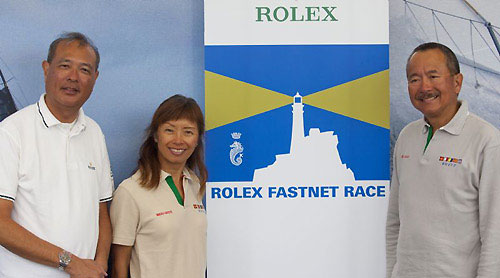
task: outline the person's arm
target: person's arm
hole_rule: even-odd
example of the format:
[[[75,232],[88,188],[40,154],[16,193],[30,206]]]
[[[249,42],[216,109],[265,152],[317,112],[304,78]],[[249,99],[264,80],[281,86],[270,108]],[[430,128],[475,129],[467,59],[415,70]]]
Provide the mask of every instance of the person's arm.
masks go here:
[[[386,277],[391,278],[394,267],[396,263],[396,257],[398,240],[400,227],[399,212],[399,183],[397,167],[397,142],[394,149],[393,162],[393,167],[390,193],[387,217],[386,228]]]
[[[112,227],[109,214],[109,206],[114,187],[114,183],[111,171],[110,163],[104,136],[100,130],[101,134],[99,148],[100,146],[100,151],[102,166],[99,170],[99,177],[97,185],[99,189],[99,235],[94,260],[102,266],[106,271],[108,268],[108,261],[112,237]]]
[[[31,261],[53,267],[59,267],[59,254],[63,249],[39,238],[12,220],[11,215],[13,207],[13,202],[5,199],[0,199],[0,244],[9,251]],[[72,259],[65,271],[73,277],[105,277],[106,273],[99,265],[91,260],[83,260],[72,254]]]
[[[112,269],[112,278],[128,278],[132,246],[128,246],[113,244],[112,251],[113,264]]]
[[[108,267],[108,260],[111,242],[112,232],[111,224],[109,215],[108,210],[108,202],[103,202],[99,204],[99,235],[95,257],[95,261],[106,271]]]
[[[110,209],[110,216],[113,229],[112,251],[112,278],[127,278],[129,273],[131,254],[140,225],[140,211],[138,206],[133,197],[127,188],[127,183],[131,183],[132,181],[128,179],[121,184],[114,193],[113,200]]]
[[[500,277],[500,186],[500,173],[499,169],[500,161],[500,145],[495,146],[485,148],[483,152],[483,160],[480,166],[479,181],[478,192],[479,190],[479,228],[481,245],[480,258],[478,266],[477,278]]]
[[[59,260],[58,255],[62,250],[62,249],[39,238],[21,226],[11,219],[11,214],[13,207],[13,202],[5,199],[0,199],[0,228],[0,244],[8,250],[24,258],[42,264],[54,267],[59,267]]]

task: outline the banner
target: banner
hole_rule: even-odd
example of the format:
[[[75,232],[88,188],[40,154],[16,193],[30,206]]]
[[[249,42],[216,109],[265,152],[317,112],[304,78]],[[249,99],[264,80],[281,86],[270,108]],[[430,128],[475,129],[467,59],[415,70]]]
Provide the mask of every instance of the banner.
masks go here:
[[[286,0],[205,0],[205,95],[207,162],[210,178],[207,186],[208,238],[208,278],[302,277],[385,277],[385,220],[389,188],[389,111],[388,2],[379,0],[332,1]]]

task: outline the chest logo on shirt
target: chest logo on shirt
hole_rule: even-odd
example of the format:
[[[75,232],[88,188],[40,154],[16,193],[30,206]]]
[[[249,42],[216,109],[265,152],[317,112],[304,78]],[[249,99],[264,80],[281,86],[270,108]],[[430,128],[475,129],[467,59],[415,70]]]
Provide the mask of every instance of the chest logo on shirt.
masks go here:
[[[410,158],[410,155],[404,154],[402,154],[401,157],[402,159],[406,159]]]
[[[194,209],[199,211],[200,212],[205,212],[205,209],[203,205],[201,204],[193,204],[193,207]]]
[[[170,214],[172,214],[172,210],[169,210],[167,211],[156,213],[156,216],[160,216]]]
[[[92,162],[89,162],[88,169],[96,171],[94,170],[96,170],[95,166],[93,166]]]
[[[441,163],[441,165],[451,167],[456,167],[457,165],[462,164],[462,159],[449,157],[440,156],[439,159],[439,160]]]

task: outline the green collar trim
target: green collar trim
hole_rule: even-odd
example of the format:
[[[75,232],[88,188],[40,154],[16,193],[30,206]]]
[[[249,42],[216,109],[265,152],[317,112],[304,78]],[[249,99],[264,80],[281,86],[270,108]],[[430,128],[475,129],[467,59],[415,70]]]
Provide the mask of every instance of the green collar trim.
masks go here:
[[[428,146],[430,142],[432,137],[433,137],[433,129],[431,125],[429,125],[428,130],[427,140],[426,144],[424,148],[424,153],[426,150],[426,149]]]
[[[178,202],[181,206],[184,206],[184,201],[175,184],[173,180],[172,176],[167,176],[165,179],[167,183],[173,192]]]

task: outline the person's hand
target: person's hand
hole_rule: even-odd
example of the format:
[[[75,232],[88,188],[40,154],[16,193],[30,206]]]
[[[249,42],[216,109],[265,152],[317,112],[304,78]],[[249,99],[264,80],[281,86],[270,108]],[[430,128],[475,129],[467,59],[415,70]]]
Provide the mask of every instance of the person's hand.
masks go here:
[[[73,254],[70,264],[66,267],[65,271],[69,274],[71,278],[103,278],[107,276],[105,269],[97,262],[93,260],[87,259],[81,259],[74,255]]]
[[[108,264],[107,260],[103,261],[105,260],[101,260],[96,258],[94,261],[103,268],[103,269],[106,273],[108,268]]]

